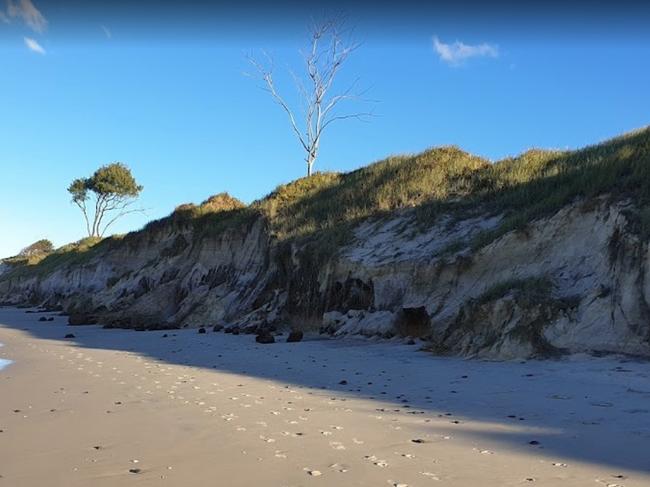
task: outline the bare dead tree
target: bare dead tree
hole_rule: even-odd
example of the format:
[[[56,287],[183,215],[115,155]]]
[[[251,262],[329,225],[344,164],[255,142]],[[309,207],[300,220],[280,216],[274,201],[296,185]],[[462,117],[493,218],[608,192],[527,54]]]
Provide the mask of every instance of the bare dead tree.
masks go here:
[[[267,52],[263,51],[266,62],[266,66],[249,54],[248,59],[255,68],[263,83],[263,89],[269,93],[273,99],[287,114],[292,129],[305,153],[305,161],[307,165],[307,175],[312,176],[313,166],[318,157],[323,133],[335,120],[354,119],[365,121],[372,116],[372,112],[362,112],[342,113],[337,110],[341,102],[348,100],[369,101],[362,98],[363,93],[356,92],[358,78],[345,90],[335,94],[331,93],[337,75],[351,54],[358,48],[359,44],[348,39],[342,19],[330,19],[325,21],[312,23],[309,33],[309,49],[301,52],[306,70],[302,77],[291,72],[296,83],[303,106],[304,119],[298,120],[293,110],[278,90],[274,80],[273,59]]]

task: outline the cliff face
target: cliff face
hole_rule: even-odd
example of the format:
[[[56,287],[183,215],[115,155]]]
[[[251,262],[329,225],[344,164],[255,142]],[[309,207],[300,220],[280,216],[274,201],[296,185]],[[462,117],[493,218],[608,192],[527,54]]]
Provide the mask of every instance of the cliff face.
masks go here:
[[[602,196],[568,204],[554,214],[533,221],[522,230],[507,233],[475,251],[469,245],[473,237],[502,223],[500,215],[476,213],[463,219],[442,214],[434,224],[424,229],[416,225],[415,210],[402,210],[355,224],[352,241],[325,259],[315,258],[306,244],[280,242],[272,235],[267,221],[261,217],[209,237],[197,237],[197,227],[160,226],[156,230],[128,236],[82,262],[55,268],[49,272],[5,273],[0,279],[0,301],[55,306],[108,326],[143,327],[193,326],[222,324],[252,331],[263,328],[314,327],[333,335],[353,334],[422,337],[433,352],[502,359],[551,355],[570,352],[614,352],[650,356],[650,279],[645,279],[650,263],[648,247],[633,230],[629,215],[636,210],[635,202]]]

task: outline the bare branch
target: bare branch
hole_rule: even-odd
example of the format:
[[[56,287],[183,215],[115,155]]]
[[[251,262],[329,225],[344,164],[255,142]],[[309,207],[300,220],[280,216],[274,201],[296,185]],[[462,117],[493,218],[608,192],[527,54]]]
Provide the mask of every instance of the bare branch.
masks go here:
[[[143,213],[146,211],[142,208],[138,208],[136,209],[132,209],[120,212],[105,225],[99,236],[103,237],[107,230],[115,221],[124,216],[128,214],[137,213]]]
[[[309,44],[307,49],[299,52],[303,59],[305,70],[304,81],[289,69],[296,85],[302,103],[304,119],[300,120],[305,124],[300,125],[288,103],[277,91],[273,74],[273,61],[270,55],[263,50],[269,69],[249,55],[248,59],[255,68],[264,84],[264,90],[268,92],[276,103],[286,112],[292,129],[304,151],[309,175],[318,156],[323,132],[330,124],[336,121],[352,118],[363,120],[373,115],[369,112],[361,112],[334,116],[336,107],[342,102],[347,100],[368,101],[362,98],[365,93],[356,93],[358,78],[344,91],[334,95],[330,95],[339,72],[352,53],[358,49],[360,44],[349,39],[349,31],[343,29],[344,20],[340,17],[318,22],[312,22],[309,29]]]
[[[266,89],[272,96],[277,104],[279,104],[288,115],[292,128],[298,138],[304,149],[308,151],[308,146],[301,133],[297,125],[295,117],[292,111],[284,99],[280,96],[275,87],[271,69],[267,70],[253,58],[250,56],[249,60],[258,70],[262,79],[267,84]],[[267,53],[267,58],[270,58]]]

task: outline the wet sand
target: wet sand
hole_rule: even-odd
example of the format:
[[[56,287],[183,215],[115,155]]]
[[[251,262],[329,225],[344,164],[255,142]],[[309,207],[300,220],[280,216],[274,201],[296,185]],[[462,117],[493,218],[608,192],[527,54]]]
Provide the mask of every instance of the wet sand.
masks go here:
[[[441,486],[650,486],[650,363],[617,357],[499,363],[435,358],[408,345],[364,340],[310,340],[299,343],[256,344],[251,336],[182,330],[147,332],[66,326],[62,316],[51,322],[38,322],[39,317],[52,315],[0,308],[0,358],[15,361],[0,372],[0,486],[234,486]],[[76,338],[63,339],[68,332]]]

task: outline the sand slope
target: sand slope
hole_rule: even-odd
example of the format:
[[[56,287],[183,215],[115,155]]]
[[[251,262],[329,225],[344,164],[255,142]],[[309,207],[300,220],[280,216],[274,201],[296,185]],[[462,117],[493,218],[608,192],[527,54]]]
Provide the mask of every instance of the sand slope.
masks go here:
[[[133,485],[188,486],[322,486],[443,485],[466,486],[567,485],[650,486],[650,364],[617,358],[578,358],[556,362],[496,363],[435,358],[410,346],[355,340],[316,340],[295,344],[257,345],[251,336],[197,334],[196,330],[148,332],[65,326],[62,317],[45,324],[37,321],[41,314],[26,314],[24,310],[0,309],[0,357],[16,361],[0,374],[0,486],[110,486]],[[76,339],[62,339],[72,331]]]

